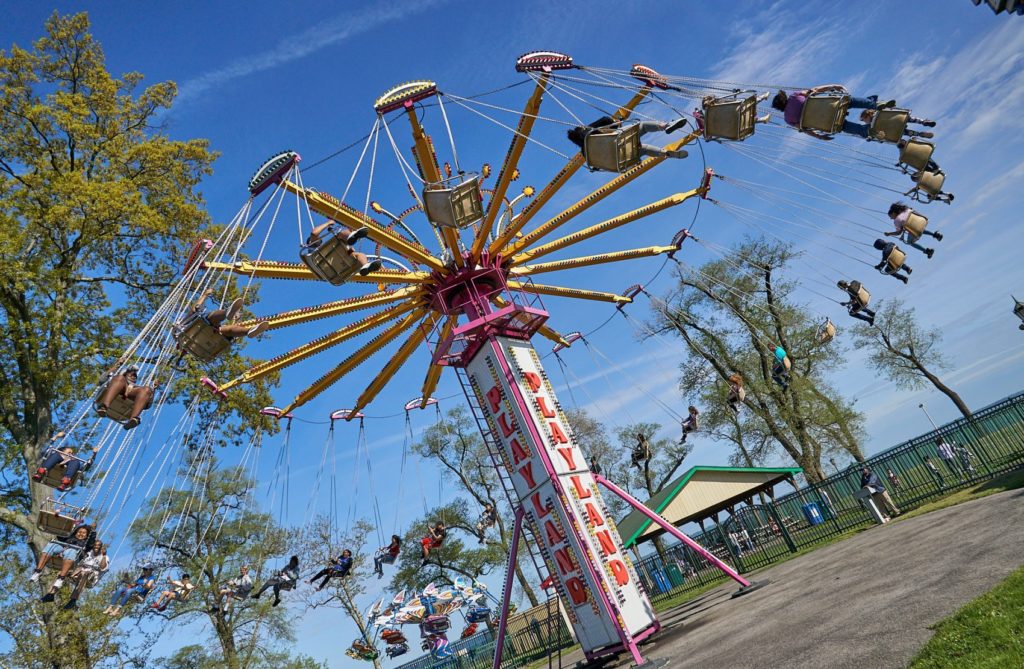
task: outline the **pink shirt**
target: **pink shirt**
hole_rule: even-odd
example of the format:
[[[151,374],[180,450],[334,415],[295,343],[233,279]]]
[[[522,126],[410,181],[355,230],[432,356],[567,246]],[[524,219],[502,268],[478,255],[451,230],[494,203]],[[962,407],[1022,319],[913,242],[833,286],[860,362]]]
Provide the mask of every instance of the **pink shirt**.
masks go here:
[[[912,210],[908,208],[895,217],[893,220],[896,232],[903,233],[905,226],[909,219]]]

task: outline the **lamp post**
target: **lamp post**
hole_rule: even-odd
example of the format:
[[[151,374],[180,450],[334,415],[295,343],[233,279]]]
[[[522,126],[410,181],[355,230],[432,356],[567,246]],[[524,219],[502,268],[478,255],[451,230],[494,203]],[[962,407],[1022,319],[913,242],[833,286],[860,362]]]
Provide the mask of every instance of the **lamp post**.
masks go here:
[[[924,403],[920,403],[919,408],[924,412],[930,423],[935,431],[938,431],[938,427],[927,410]]]

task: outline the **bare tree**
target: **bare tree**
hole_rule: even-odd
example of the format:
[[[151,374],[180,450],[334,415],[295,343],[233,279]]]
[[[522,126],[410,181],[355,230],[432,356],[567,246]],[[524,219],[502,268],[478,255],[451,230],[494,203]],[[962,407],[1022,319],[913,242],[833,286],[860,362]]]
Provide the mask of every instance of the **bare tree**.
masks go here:
[[[939,349],[942,339],[941,332],[936,328],[925,328],[918,322],[914,308],[905,305],[903,301],[897,299],[882,303],[876,313],[874,326],[858,325],[854,330],[857,344],[869,352],[870,362],[874,368],[901,388],[916,390],[923,388],[930,384],[950,399],[964,417],[971,417],[972,413],[959,394],[940,379],[936,372],[947,370],[949,366],[948,361]]]
[[[836,447],[863,461],[861,447],[862,419],[824,378],[825,373],[839,365],[842,359],[837,344],[821,345],[816,337],[820,321],[790,298],[793,286],[780,273],[796,256],[787,246],[759,239],[747,240],[733,248],[725,259],[708,263],[697,270],[677,267],[677,288],[664,300],[655,300],[655,331],[679,335],[691,353],[683,363],[680,384],[684,394],[697,404],[725,406],[728,376],[739,372],[745,381],[747,415],[734,427],[743,430],[743,448],[749,443],[757,444],[758,459],[769,457],[768,445],[779,447],[798,464],[811,482],[823,479],[822,457]],[[791,381],[786,389],[771,378],[776,347],[784,348],[792,364]],[[721,412],[710,412],[705,428],[716,431],[735,420]]]

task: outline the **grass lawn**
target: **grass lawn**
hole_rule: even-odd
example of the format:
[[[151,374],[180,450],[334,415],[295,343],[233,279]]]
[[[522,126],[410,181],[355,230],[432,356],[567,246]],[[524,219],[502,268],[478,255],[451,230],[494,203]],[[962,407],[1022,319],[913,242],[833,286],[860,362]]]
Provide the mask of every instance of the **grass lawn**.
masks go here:
[[[1013,573],[992,590],[969,603],[957,612],[934,627],[936,634],[922,649],[911,663],[908,669],[956,669],[967,667],[974,669],[1005,669],[1024,666],[1024,566]]]
[[[925,504],[899,516],[897,520],[915,517],[937,510],[979,498],[1013,489],[1024,488],[1024,468],[1009,472],[998,477],[972,486]]]

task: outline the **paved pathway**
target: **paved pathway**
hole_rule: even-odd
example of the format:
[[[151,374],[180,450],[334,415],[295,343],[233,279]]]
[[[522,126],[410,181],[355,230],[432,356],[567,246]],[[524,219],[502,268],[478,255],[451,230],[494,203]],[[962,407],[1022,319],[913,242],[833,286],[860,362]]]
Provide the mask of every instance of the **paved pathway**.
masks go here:
[[[729,597],[736,587],[726,584],[661,616],[666,629],[642,649],[647,657],[672,659],[668,667],[714,669],[894,669],[904,667],[933,633],[929,627],[988,590],[1024,562],[1024,490],[1014,490],[868,530],[853,537],[756,574],[754,579],[772,579],[768,587],[735,600]],[[578,657],[563,657],[563,666],[572,667]],[[605,666],[629,667],[628,663]]]

